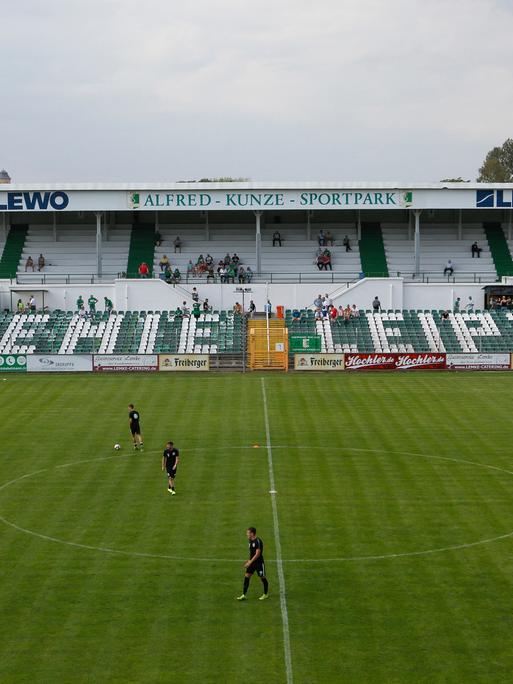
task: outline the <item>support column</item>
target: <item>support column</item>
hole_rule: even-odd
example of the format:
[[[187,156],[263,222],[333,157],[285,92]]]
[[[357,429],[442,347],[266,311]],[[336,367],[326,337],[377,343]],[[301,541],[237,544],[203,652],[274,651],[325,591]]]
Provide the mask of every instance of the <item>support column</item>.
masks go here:
[[[361,214],[360,210],[357,210],[357,238],[359,242],[361,239]]]
[[[255,211],[256,225],[256,269],[258,274],[262,273],[261,272],[261,219],[262,211]]]
[[[205,237],[206,241],[210,241],[210,235],[209,216],[208,211],[204,211],[205,225]]]
[[[420,274],[420,218],[421,210],[416,209],[418,210],[414,210],[415,226],[414,243],[415,265],[415,275],[418,277]]]
[[[100,278],[102,274],[102,234],[101,230],[102,226],[102,212],[95,212],[96,220],[96,241],[97,263],[97,274]]]
[[[462,211],[460,208],[458,211],[458,240],[462,240]]]

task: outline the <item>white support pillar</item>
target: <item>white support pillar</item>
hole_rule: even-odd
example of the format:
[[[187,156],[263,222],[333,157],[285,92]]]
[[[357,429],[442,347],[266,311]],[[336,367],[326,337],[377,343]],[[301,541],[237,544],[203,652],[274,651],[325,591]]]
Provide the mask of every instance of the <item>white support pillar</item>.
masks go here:
[[[53,212],[53,217],[52,215],[53,221],[53,236],[54,242],[57,242],[58,240],[57,225],[57,216],[56,212]]]
[[[97,275],[101,278],[102,272],[102,212],[95,212],[96,220],[96,242],[97,264]]]
[[[357,232],[357,238],[359,242],[361,239],[361,214],[360,210],[357,210],[357,226],[356,224]]]
[[[256,225],[256,263],[257,273],[260,274],[261,272],[261,221],[262,211],[255,211]]]
[[[415,275],[418,277],[420,274],[420,218],[421,210],[416,209],[418,210],[414,210],[415,226],[414,244],[415,264]]]
[[[208,211],[204,211],[205,225],[205,237],[206,241],[210,241],[210,232],[209,219],[209,215]]]
[[[458,240],[462,240],[462,211],[460,208],[458,211]]]

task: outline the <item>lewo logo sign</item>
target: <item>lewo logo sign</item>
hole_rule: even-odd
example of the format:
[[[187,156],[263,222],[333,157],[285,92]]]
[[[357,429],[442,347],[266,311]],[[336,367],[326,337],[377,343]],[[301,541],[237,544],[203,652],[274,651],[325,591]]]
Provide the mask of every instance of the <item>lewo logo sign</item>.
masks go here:
[[[69,197],[67,193],[59,191],[53,192],[12,192],[0,193],[0,211],[27,211],[50,210],[61,211],[67,208],[69,204]]]
[[[487,189],[485,190],[476,190],[476,207],[481,208],[513,208],[513,190],[491,190]]]

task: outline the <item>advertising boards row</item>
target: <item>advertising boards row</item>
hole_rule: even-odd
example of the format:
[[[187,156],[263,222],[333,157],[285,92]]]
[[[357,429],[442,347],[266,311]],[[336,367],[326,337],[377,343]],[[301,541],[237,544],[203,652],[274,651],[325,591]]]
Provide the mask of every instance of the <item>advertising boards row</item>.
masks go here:
[[[303,353],[294,355],[294,370],[305,371],[426,370],[438,369],[455,370],[509,370],[513,368],[513,355],[508,353],[447,354],[443,353],[349,353],[343,354]],[[0,374],[7,372],[150,372],[158,371],[165,372],[189,371],[198,372],[210,370],[209,356],[193,354],[87,355],[0,354]]]
[[[294,365],[295,370],[312,371],[326,370],[351,371],[376,370],[433,370],[437,369],[460,370],[510,370],[513,366],[513,356],[508,353],[447,354],[443,353],[347,353],[345,354],[296,354]]]

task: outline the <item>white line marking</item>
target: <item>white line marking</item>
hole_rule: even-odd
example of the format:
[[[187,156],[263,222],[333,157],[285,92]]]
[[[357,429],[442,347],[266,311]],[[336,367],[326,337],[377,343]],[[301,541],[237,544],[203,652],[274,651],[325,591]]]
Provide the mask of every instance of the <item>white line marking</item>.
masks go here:
[[[286,598],[286,589],[283,566],[276,497],[273,493],[271,497],[277,570],[279,583],[280,603],[283,631],[283,641],[287,684],[293,684],[293,676],[290,641],[289,622]],[[264,378],[261,378],[261,385],[266,436],[266,441],[268,460],[269,480],[271,492],[276,492],[269,421],[267,397]]]

